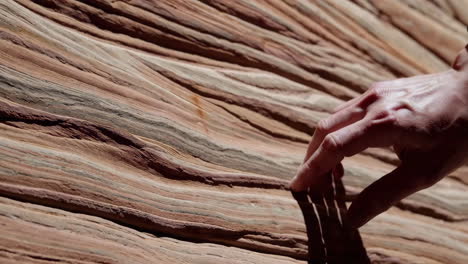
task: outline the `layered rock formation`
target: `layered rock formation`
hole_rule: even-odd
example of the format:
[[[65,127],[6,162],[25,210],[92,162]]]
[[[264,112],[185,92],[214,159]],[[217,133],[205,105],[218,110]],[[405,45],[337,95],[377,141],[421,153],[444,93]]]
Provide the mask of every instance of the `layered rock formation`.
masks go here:
[[[335,208],[310,197],[293,197],[286,186],[302,159],[316,123],[342,102],[360,94],[376,81],[446,70],[457,53],[467,42],[468,0],[412,0],[390,1],[368,0],[341,1],[283,0],[61,0],[3,0],[0,6],[0,263],[305,263],[314,256],[323,261],[322,241],[333,235],[338,242],[328,243],[328,254],[346,251],[342,245],[355,246],[351,252],[363,253],[358,232],[341,227],[336,221],[345,210],[343,200]],[[370,260],[375,263],[468,263],[468,169],[466,165],[433,187],[409,197],[362,228],[360,234]],[[390,151],[372,149],[344,161],[345,175],[343,179],[348,201],[364,187],[393,168],[398,161]],[[312,225],[321,217],[324,228],[320,237]],[[323,208],[328,208],[328,217],[324,218]],[[334,235],[326,230],[342,230]]]

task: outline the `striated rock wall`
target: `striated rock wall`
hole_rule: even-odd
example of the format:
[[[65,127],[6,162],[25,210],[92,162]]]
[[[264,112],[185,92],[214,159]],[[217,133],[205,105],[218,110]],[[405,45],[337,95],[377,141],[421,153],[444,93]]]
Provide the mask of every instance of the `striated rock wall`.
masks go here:
[[[327,116],[334,107],[366,90],[372,82],[448,69],[457,52],[468,42],[468,0],[326,0],[33,0],[2,0],[0,4],[0,263],[303,263],[323,250],[308,222],[317,220],[312,208],[321,208],[317,199],[309,208],[287,190],[287,184],[301,162],[317,121]],[[429,189],[413,195],[359,230],[369,257],[373,263],[444,263],[463,264],[468,262],[468,169],[466,165]],[[344,161],[346,197],[348,201],[365,186],[393,168],[398,160],[390,151],[371,149]],[[336,238],[327,252],[363,251],[357,231],[344,230],[338,235],[326,230],[337,230],[336,217],[322,218],[325,233]],[[341,192],[341,210],[345,210]]]

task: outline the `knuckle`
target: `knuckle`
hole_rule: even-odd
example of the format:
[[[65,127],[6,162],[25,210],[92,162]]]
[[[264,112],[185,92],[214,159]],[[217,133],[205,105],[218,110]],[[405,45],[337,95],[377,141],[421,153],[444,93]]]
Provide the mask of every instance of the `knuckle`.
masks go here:
[[[320,133],[327,133],[327,132],[329,129],[329,121],[328,123],[327,119],[323,119],[321,120],[317,123],[316,130]]]
[[[380,98],[381,94],[380,92],[379,83],[374,83],[370,86],[369,91],[370,96],[375,98],[376,99]]]
[[[371,120],[364,129],[364,133],[376,133],[380,135],[384,135],[387,137],[382,141],[389,142],[396,142],[402,138],[400,138],[403,132],[403,130],[400,124],[399,120],[395,114],[390,111],[386,111],[382,113],[378,117]]]
[[[370,84],[369,89],[372,90],[373,90],[380,86],[381,82],[374,82]]]
[[[324,139],[322,145],[324,149],[331,152],[335,152],[339,151],[342,147],[337,139],[333,134],[328,134]]]
[[[368,97],[375,101],[375,100],[379,99],[378,94],[376,91],[376,88],[371,88],[369,92],[369,93]]]
[[[374,127],[376,126],[395,127],[399,125],[398,115],[397,117],[395,110],[391,109],[387,107],[382,108],[384,109],[379,110],[375,116],[374,115],[373,122],[370,124]]]
[[[392,110],[388,109],[389,108],[386,108],[382,109],[379,113],[379,117],[382,118],[387,118],[392,116],[393,114]]]
[[[298,169],[296,173],[296,174],[295,178],[300,180],[304,177],[305,173],[309,170],[309,165],[307,163],[309,162],[304,162]]]
[[[351,111],[355,114],[363,114],[365,111],[362,107],[358,106],[354,106],[350,111]]]
[[[387,125],[392,131],[400,133],[402,130],[401,131],[401,126],[399,120],[397,116],[393,115],[387,121]]]
[[[302,170],[300,170],[304,173],[302,174],[307,173],[313,169],[313,164],[310,160],[306,162],[305,162],[302,167]]]
[[[373,98],[377,100],[380,99],[384,98],[388,92],[388,88],[386,87],[381,86],[381,84],[379,83],[375,83],[371,85],[370,90],[370,94]]]
[[[393,110],[388,109],[384,109],[380,111],[377,116],[377,119],[381,120],[381,123],[385,125],[392,125],[396,123],[396,116]]]

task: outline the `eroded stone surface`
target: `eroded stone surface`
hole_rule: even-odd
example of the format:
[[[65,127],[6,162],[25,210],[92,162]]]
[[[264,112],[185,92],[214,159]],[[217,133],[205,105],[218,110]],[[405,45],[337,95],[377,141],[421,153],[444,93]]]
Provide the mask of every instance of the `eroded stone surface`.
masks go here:
[[[307,259],[308,245],[305,223],[301,210],[286,186],[302,159],[315,124],[339,104],[363,92],[372,82],[447,69],[455,54],[468,40],[465,25],[468,14],[461,1],[391,1],[205,0],[51,1],[4,0],[0,4],[0,196],[0,222],[2,226],[0,241],[1,263],[84,262],[127,263],[300,263]],[[466,263],[468,252],[468,174],[463,167],[433,187],[410,197],[362,228],[361,235],[369,256],[374,263]],[[394,167],[397,158],[386,150],[369,150],[345,161],[345,187],[350,196]]]

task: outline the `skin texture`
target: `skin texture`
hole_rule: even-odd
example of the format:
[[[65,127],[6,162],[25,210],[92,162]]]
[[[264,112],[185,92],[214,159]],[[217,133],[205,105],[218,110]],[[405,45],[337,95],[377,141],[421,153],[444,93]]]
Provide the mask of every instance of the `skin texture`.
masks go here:
[[[457,56],[450,71],[374,83],[365,93],[338,107],[332,115],[320,121],[308,147],[304,161],[290,185],[292,191],[303,191],[309,188],[310,191],[320,192],[325,183],[327,172],[333,170],[335,177],[341,177],[343,173],[341,162],[344,158],[357,154],[370,147],[392,147],[400,160],[399,166],[370,185],[360,193],[349,208],[348,216],[351,226],[360,227],[379,214],[385,211],[402,199],[420,190],[430,187],[463,164],[466,160],[468,148],[468,55],[466,47]]]

